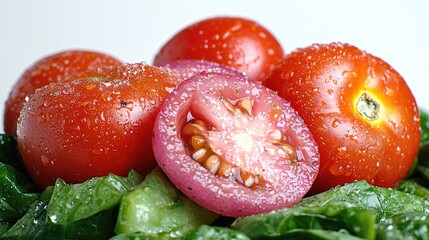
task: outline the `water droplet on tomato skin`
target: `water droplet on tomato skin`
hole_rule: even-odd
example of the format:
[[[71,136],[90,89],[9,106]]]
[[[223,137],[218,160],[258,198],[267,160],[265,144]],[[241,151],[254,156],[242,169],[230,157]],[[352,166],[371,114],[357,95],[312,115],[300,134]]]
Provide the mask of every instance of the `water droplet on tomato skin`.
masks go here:
[[[331,164],[330,168],[329,166],[329,171],[335,176],[343,175],[344,174],[344,170],[343,166],[342,166],[338,163],[333,163],[335,164]]]

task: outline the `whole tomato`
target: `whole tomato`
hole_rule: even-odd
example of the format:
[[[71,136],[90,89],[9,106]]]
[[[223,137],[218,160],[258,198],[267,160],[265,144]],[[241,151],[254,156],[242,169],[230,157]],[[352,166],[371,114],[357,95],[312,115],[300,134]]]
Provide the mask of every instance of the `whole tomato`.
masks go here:
[[[18,122],[17,137],[18,146],[25,166],[29,174],[36,183],[42,189],[54,183],[58,177],[69,183],[78,183],[94,177],[101,176],[111,173],[124,176],[133,168],[143,175],[157,165],[153,155],[151,140],[155,118],[164,100],[179,81],[178,77],[167,71],[143,64],[126,64],[120,66],[99,68],[91,77],[89,72],[84,75],[88,78],[81,78],[77,81],[71,81],[52,83],[36,90],[24,105]]]
[[[388,63],[349,44],[332,43],[330,44],[317,44],[297,50],[287,55],[276,67],[272,74],[264,83],[268,87],[278,92],[279,95],[289,101],[302,117],[312,133],[317,143],[321,159],[319,174],[310,192],[317,193],[335,186],[359,180],[365,180],[372,184],[384,187],[393,187],[404,177],[412,164],[419,148],[420,132],[419,114],[415,99],[403,78]]]
[[[265,78],[273,67],[283,56],[283,51],[281,45],[273,35],[265,28],[259,24],[251,20],[237,17],[216,17],[203,20],[193,24],[183,29],[171,38],[160,50],[154,60],[154,64],[158,66],[164,65],[173,60],[188,59],[205,60],[219,63],[226,66],[232,67],[246,73],[250,79],[257,80],[261,80]]]
[[[102,66],[115,66],[123,64],[120,61],[111,56],[101,53],[92,51],[72,50],[68,50],[47,56],[35,63],[24,72],[24,73],[14,85],[6,102],[4,117],[4,130],[6,134],[16,135],[17,120],[23,104],[27,96],[34,93],[36,89],[60,80],[66,77],[82,72],[95,69]]]

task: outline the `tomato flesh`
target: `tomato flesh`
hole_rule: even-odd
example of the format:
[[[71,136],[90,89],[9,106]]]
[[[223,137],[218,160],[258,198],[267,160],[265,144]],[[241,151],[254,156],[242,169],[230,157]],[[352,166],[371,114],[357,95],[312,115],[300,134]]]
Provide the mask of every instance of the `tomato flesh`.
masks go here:
[[[182,82],[169,96],[163,105],[155,123],[153,145],[155,157],[161,167],[173,183],[189,197],[201,205],[220,214],[235,217],[270,211],[277,208],[290,206],[300,200],[310,188],[318,172],[319,158],[317,148],[311,135],[302,120],[290,104],[260,84],[242,77],[213,73],[200,73]]]

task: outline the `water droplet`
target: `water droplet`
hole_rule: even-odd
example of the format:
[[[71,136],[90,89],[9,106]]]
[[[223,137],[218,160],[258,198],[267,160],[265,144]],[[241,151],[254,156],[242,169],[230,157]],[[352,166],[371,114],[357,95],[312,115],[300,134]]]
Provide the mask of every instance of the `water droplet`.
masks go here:
[[[49,164],[50,162],[49,158],[47,156],[43,155],[42,154],[41,159],[42,163],[45,165]]]
[[[347,147],[345,146],[341,146],[337,148],[338,152],[342,154],[347,151]]]
[[[344,168],[340,163],[336,162],[337,163],[333,163],[329,168],[329,170],[333,175],[337,176],[345,174],[344,173]]]
[[[50,215],[49,217],[52,223],[57,223],[58,221],[58,216],[54,214],[55,215]]]
[[[103,111],[100,115],[100,117],[101,121],[105,121],[105,118],[104,113]]]

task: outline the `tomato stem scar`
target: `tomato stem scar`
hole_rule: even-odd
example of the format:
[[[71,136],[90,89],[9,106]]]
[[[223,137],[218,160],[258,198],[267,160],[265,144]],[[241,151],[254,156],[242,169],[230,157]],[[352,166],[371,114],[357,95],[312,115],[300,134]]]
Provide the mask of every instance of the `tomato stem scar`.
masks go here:
[[[356,104],[356,107],[359,114],[367,120],[370,121],[374,121],[378,120],[380,113],[380,104],[372,98],[371,97],[370,95],[365,92],[359,97],[359,98]]]

